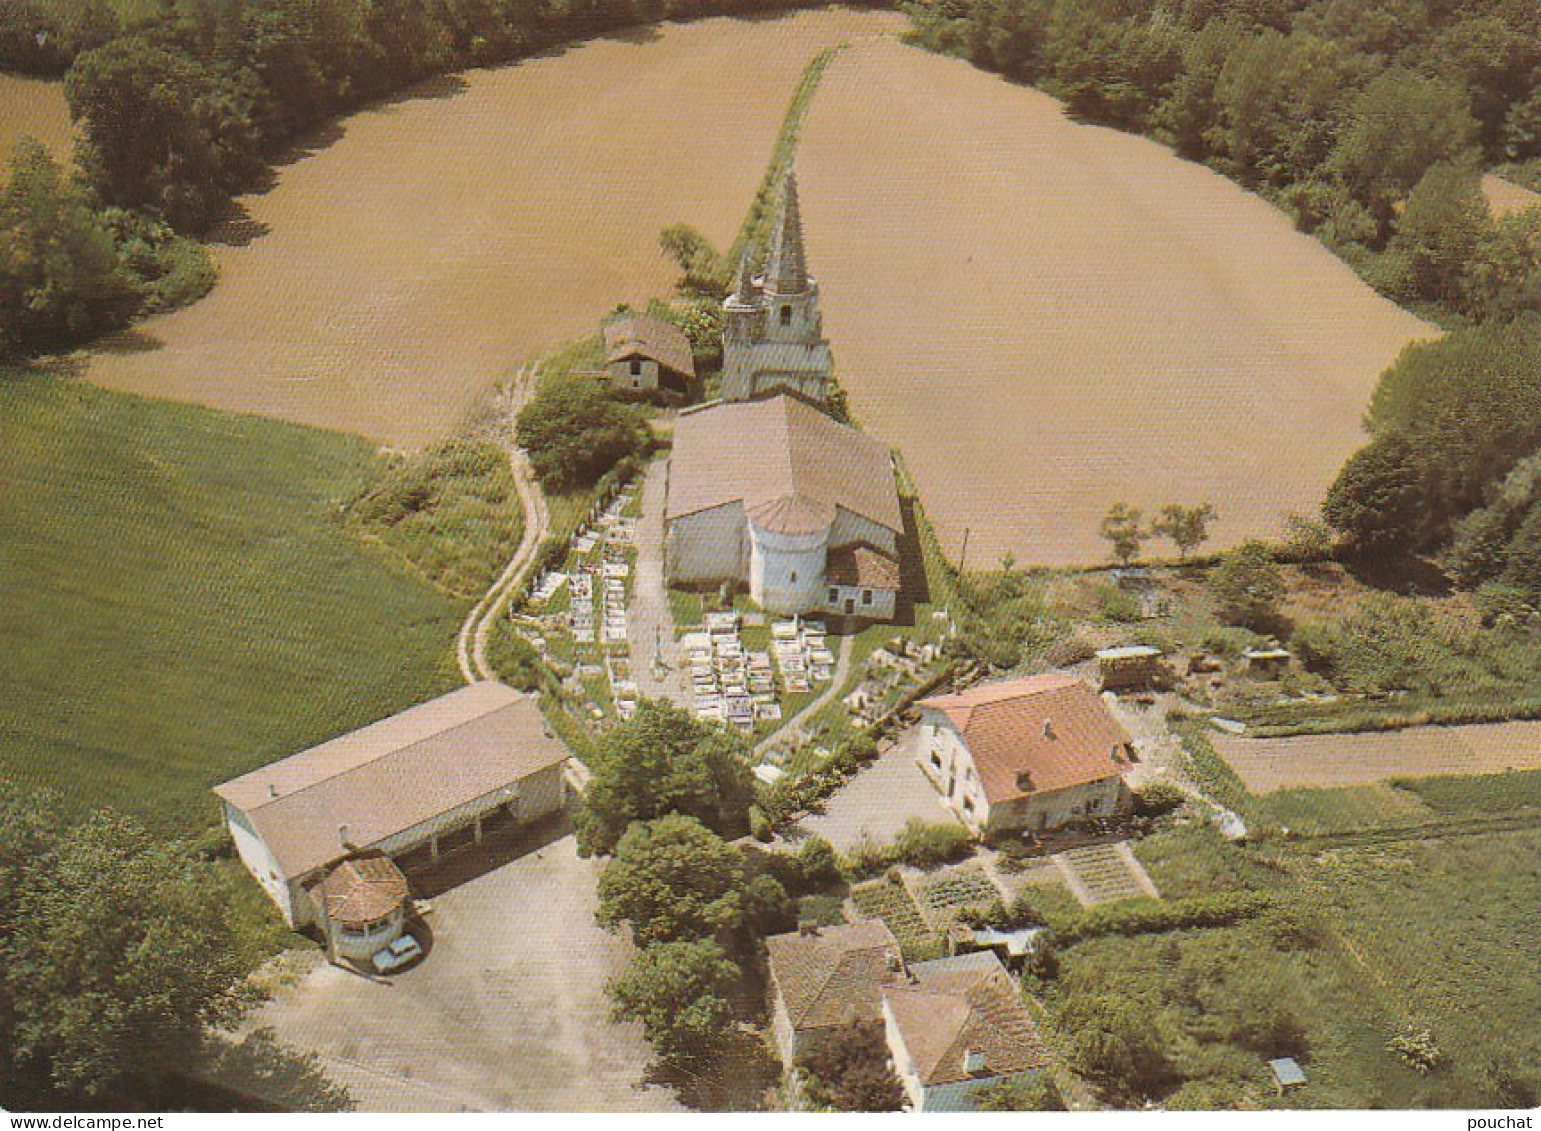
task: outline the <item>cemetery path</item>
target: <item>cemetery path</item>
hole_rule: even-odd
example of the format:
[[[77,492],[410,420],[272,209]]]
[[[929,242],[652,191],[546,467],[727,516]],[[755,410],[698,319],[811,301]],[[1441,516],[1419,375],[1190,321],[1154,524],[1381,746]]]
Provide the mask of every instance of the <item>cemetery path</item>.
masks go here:
[[[801,725],[826,706],[845,688],[854,647],[854,635],[841,636],[836,665],[828,687],[815,699],[779,728],[756,745],[754,753],[758,759],[775,746],[784,744],[786,739],[796,740]]]
[[[483,597],[470,611],[457,636],[457,662],[464,679],[469,683],[496,678],[486,659],[486,649],[490,631],[530,567],[549,526],[549,516],[544,496],[535,480],[526,456],[512,438],[512,424],[519,410],[532,393],[538,366],[523,367],[499,406],[510,430],[508,445],[510,465],[524,516],[523,535],[512,559]]]
[[[649,465],[641,489],[641,514],[636,527],[636,564],[628,612],[627,628],[631,662],[631,675],[641,697],[667,700],[680,706],[689,706],[691,701],[680,685],[680,661],[664,573],[664,512],[667,488],[668,457],[660,456]],[[662,662],[661,670],[655,669],[655,659]]]

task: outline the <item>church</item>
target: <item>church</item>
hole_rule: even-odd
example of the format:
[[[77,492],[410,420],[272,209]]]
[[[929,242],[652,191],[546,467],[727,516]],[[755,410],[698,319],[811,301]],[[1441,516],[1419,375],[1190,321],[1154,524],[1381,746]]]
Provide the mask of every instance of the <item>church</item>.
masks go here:
[[[807,272],[795,174],[788,172],[777,212],[766,269],[762,275],[753,277],[748,253],[741,262],[735,288],[723,305],[723,359],[721,400],[732,402],[749,401],[784,391],[815,404],[827,401],[831,366],[830,344],[823,338],[817,283]]]
[[[692,587],[743,586],[760,607],[776,615],[814,613],[870,621],[892,620],[900,593],[899,544],[905,528],[892,459],[884,445],[823,412],[830,390],[830,349],[822,334],[817,284],[807,273],[795,180],[789,172],[777,212],[766,270],[754,277],[745,258],[735,290],[724,303],[724,368],[720,401],[682,412],[675,425],[665,502],[665,566],[670,583]]]

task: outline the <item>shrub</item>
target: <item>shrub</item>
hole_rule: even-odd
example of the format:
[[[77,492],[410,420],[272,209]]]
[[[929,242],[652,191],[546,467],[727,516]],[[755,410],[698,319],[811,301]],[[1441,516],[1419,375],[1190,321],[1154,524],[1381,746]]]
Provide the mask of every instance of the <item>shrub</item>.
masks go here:
[[[1144,898],[1126,900],[1094,906],[1065,921],[1052,923],[1056,939],[1063,944],[1111,934],[1131,936],[1183,929],[1228,926],[1256,916],[1271,904],[1271,898],[1264,893],[1232,891],[1166,901]]]
[[[894,853],[898,860],[919,868],[931,868],[962,859],[972,851],[973,837],[969,830],[958,824],[927,824],[918,817],[911,817],[894,840]]]
[[[817,1040],[798,1057],[798,1065],[807,1075],[807,1097],[815,1106],[848,1112],[881,1112],[901,1110],[905,1097],[900,1083],[889,1066],[889,1052],[880,1028],[866,1027],[853,1030],[839,1039]]]
[[[1279,606],[1286,589],[1284,577],[1267,546],[1255,540],[1243,543],[1227,554],[1210,576],[1209,587],[1215,601],[1217,614],[1227,623],[1265,632],[1278,617]]]
[[[628,458],[640,457],[650,448],[650,434],[637,409],[620,404],[594,381],[582,377],[556,377],[542,382],[536,395],[521,409],[516,422],[517,440],[528,454],[533,471],[547,490],[563,490],[593,485]]]
[[[1067,1107],[1059,1089],[1047,1072],[1041,1071],[1027,1079],[1017,1078],[999,1080],[973,1093],[974,1108],[979,1111],[989,1112],[1066,1111]]]
[[[1153,781],[1147,783],[1134,793],[1135,813],[1139,816],[1149,818],[1158,817],[1181,807],[1187,800],[1187,793],[1177,785],[1164,781]]]
[[[1429,1028],[1409,1025],[1403,1028],[1387,1042],[1387,1050],[1421,1075],[1428,1075],[1445,1062],[1445,1054],[1438,1046]]]

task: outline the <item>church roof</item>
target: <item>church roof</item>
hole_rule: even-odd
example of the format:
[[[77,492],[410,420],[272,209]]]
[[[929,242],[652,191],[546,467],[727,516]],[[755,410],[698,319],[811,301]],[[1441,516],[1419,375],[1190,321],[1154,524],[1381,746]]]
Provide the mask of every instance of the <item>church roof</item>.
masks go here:
[[[789,170],[786,176],[774,224],[770,254],[765,275],[766,291],[777,294],[798,294],[807,290],[808,283],[795,173]]]
[[[826,583],[831,585],[891,590],[900,589],[900,571],[898,562],[862,542],[831,549],[828,555],[826,569]]]
[[[633,314],[605,324],[603,331],[607,364],[638,357],[655,361],[661,366],[688,377],[694,377],[695,371],[693,355],[688,337],[678,327],[651,315]]]
[[[898,533],[904,528],[890,455],[881,443],[835,421],[796,397],[781,395],[766,400],[723,404],[680,415],[675,427],[665,517],[669,520],[738,502],[763,525],[763,520],[800,527],[783,533],[803,532],[811,514],[833,522],[835,507],[844,509]]]

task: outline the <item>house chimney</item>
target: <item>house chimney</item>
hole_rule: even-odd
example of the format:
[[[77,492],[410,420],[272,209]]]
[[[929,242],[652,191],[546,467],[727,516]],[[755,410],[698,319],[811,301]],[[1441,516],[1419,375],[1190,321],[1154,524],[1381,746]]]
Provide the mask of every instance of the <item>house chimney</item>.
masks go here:
[[[1052,740],[1056,737],[1051,720],[1046,718],[1043,723],[1042,730],[1042,737],[1047,740]]]
[[[986,1071],[986,1055],[985,1051],[970,1048],[964,1051],[963,1066],[965,1073],[971,1076],[983,1075]]]
[[[339,824],[338,829],[338,835],[339,841],[342,847],[347,848],[351,847],[349,836],[349,826],[346,824]]]
[[[268,785],[268,795],[270,799],[275,799],[280,795],[276,784],[270,782]]]

